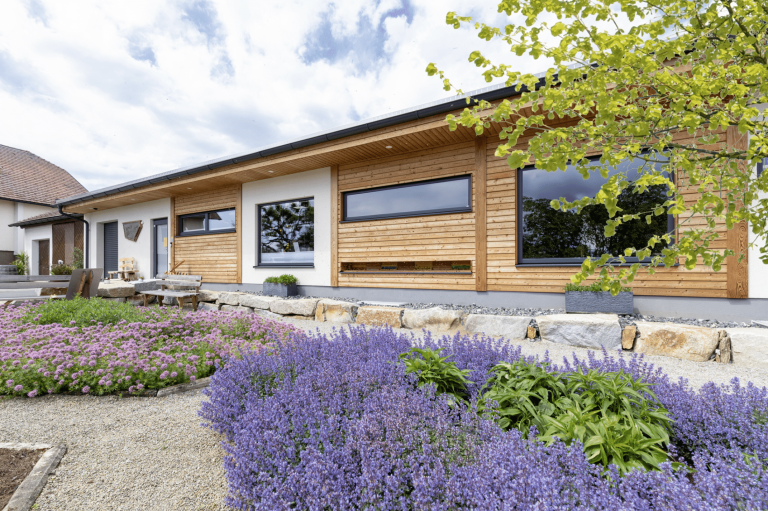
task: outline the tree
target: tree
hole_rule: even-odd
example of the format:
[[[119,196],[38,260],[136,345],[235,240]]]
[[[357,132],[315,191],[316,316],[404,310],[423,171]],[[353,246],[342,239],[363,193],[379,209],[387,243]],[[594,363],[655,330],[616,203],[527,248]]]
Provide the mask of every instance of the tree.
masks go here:
[[[314,250],[314,208],[309,201],[303,201],[291,203],[271,205],[263,208],[261,214],[261,253],[290,252],[295,252],[297,243],[306,249]]]
[[[513,54],[549,60],[553,64],[542,77],[517,72],[513,65],[492,62],[479,51],[473,51],[468,58],[480,68],[487,82],[504,77],[508,86],[515,85],[522,94],[498,104],[468,99],[469,106],[458,116],[448,115],[449,128],[470,127],[479,135],[494,122],[504,126],[496,156],[505,157],[513,170],[534,161],[538,167],[550,171],[564,170],[567,164],[575,165],[586,180],[596,170],[586,157],[598,153],[603,164],[612,168],[631,156],[645,161],[637,180],[620,173],[611,176],[596,195],[570,202],[562,198],[550,203],[555,210],[582,212],[585,208],[601,204],[607,212],[605,236],[611,238],[628,222],[652,222],[661,215],[677,215],[677,232],[651,236],[645,245],[630,245],[598,257],[587,257],[571,280],[577,284],[598,272],[604,289],[617,293],[622,284],[630,284],[644,265],[651,274],[657,266],[681,261],[688,270],[700,262],[718,272],[727,256],[746,257],[730,250],[714,249],[718,223],[730,228],[745,220],[759,241],[762,262],[768,264],[766,236],[768,201],[757,194],[768,192],[768,171],[758,178],[754,168],[768,153],[768,122],[761,115],[762,105],[768,102],[768,4],[749,0],[502,0],[497,12],[524,18],[524,23],[498,27],[474,23],[480,39],[505,43]],[[635,211],[618,204],[620,195],[643,194],[662,186],[669,191],[660,201],[639,200]],[[446,90],[456,90],[444,73],[431,63],[426,73],[440,77]],[[457,29],[472,19],[449,12],[445,21]],[[737,144],[723,145],[723,130],[738,130]],[[681,192],[687,190],[699,193],[695,202],[686,203]],[[532,136],[525,150],[515,147],[523,134]],[[624,265],[628,256],[637,256],[643,264]]]

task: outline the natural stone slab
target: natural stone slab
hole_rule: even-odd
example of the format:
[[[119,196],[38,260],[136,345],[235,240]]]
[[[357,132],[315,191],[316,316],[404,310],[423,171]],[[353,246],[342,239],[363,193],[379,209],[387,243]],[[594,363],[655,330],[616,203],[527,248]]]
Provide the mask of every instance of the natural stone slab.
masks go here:
[[[318,302],[315,314],[315,320],[322,322],[347,323],[353,323],[359,307],[356,303],[329,299],[323,299]]]
[[[221,293],[218,291],[209,290],[205,290],[201,289],[198,295],[198,300],[202,302],[215,302],[218,300]]]
[[[117,297],[124,297],[133,296],[135,293],[135,289],[133,285],[122,281],[104,281],[99,283],[98,292],[98,297],[108,297],[112,298]]]
[[[127,302],[137,306],[144,306],[144,294],[137,294],[130,297],[125,297]],[[148,300],[148,304],[154,303],[157,297],[158,296],[152,295],[147,295]]]
[[[207,387],[210,383],[210,377],[206,377],[189,383],[176,385],[157,390],[156,397],[165,397],[171,395],[184,393],[193,391]]]
[[[755,368],[768,369],[768,329],[760,328],[729,328],[727,331],[731,341],[732,358],[733,364],[751,368]]]
[[[198,310],[200,310],[219,311],[221,306],[222,305],[220,305],[216,303],[208,303],[204,302],[198,304]]]
[[[357,317],[357,323],[373,326],[383,326],[387,325],[396,328],[401,328],[402,324],[401,319],[404,309],[400,308],[372,306],[359,307]]]
[[[284,318],[282,315],[274,313],[268,310],[260,309],[253,309],[254,314],[261,316],[268,319],[275,320],[283,320]]]
[[[482,334],[490,336],[501,336],[512,339],[522,339],[526,337],[532,317],[522,316],[510,316],[471,314],[466,318],[464,327],[467,333]]]
[[[630,350],[633,348],[637,331],[636,326],[632,325],[626,326],[622,332],[622,348],[626,350]]]
[[[252,313],[253,313],[253,309],[249,307],[240,306],[236,305],[228,305],[224,304],[226,305],[221,305],[221,311],[239,312]]]
[[[162,304],[165,305],[178,305],[178,301],[175,297],[171,297],[167,296],[163,297]]]
[[[157,280],[146,280],[144,281],[132,281],[131,283],[134,287],[136,293],[142,293],[148,291],[157,290],[161,288],[161,281]]]
[[[610,349],[619,347],[621,343],[621,328],[617,315],[607,314],[557,314],[538,316],[536,319],[542,341],[546,341],[589,348],[598,348],[605,347]]]
[[[700,362],[708,361],[720,342],[720,330],[704,327],[696,327],[687,325],[671,323],[637,322],[637,326],[640,336],[635,342],[635,352],[642,353],[649,355],[665,356]]]
[[[317,303],[318,303],[319,299],[302,299],[288,300],[280,299],[271,303],[269,310],[275,313],[283,315],[314,316]]]
[[[38,496],[42,491],[50,474],[56,469],[67,450],[66,446],[62,444],[52,447],[40,458],[31,471],[18,487],[4,509],[8,511],[26,511],[32,509]]]
[[[240,300],[244,293],[234,292],[221,292],[219,294],[218,301],[220,304],[238,306],[240,301]]]
[[[538,333],[536,327],[535,327],[531,325],[527,327],[527,338],[531,339],[535,339]]]
[[[256,309],[269,310],[272,303],[281,300],[279,297],[244,294],[240,296],[239,305],[250,307]]]
[[[414,329],[420,329],[424,328],[436,331],[444,331],[459,326],[463,312],[454,310],[446,310],[438,308],[431,308],[429,309],[406,309],[403,315],[402,321],[403,327]]]

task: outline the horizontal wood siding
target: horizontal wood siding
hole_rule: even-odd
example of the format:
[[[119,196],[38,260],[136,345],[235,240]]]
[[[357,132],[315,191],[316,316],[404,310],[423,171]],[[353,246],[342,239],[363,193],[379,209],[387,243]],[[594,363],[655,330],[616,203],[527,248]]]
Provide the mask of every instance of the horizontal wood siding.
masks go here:
[[[336,271],[346,262],[405,262],[470,260],[473,267],[473,275],[385,274],[339,274],[339,286],[356,287],[388,287],[442,289],[475,289],[475,213],[436,215],[397,219],[343,223],[338,226],[338,261]],[[342,213],[341,194],[347,191],[460,175],[473,174],[475,162],[474,153],[474,140],[353,165],[341,165],[338,172],[338,192],[337,196],[339,217]],[[474,212],[475,182],[473,178],[473,208]]]
[[[242,225],[236,225],[238,232],[184,237],[175,236],[174,249],[174,263],[185,262],[176,270],[191,274],[203,276],[203,282],[232,283],[239,283],[240,255],[238,237]],[[181,215],[237,207],[240,190],[240,185],[216,190],[212,192],[181,196],[175,198],[175,215]],[[241,223],[241,215],[236,215],[237,221]]]
[[[517,251],[516,194],[517,172],[510,170],[504,159],[495,157],[494,153],[500,141],[489,139],[487,150],[487,227],[488,291],[548,292],[560,293],[578,268],[572,267],[516,267]],[[694,270],[684,270],[681,260],[681,266],[658,269],[654,276],[643,272],[631,285],[636,295],[712,297],[727,297],[727,263],[719,273],[705,267],[700,262]],[[678,181],[679,191],[690,205],[700,195],[694,188]],[[716,229],[720,238],[710,246],[719,249],[726,249],[727,233],[724,222],[719,222]],[[701,226],[703,222],[699,215],[694,215],[689,222],[682,226],[683,230],[689,225]],[[685,143],[690,137],[685,132],[675,137],[680,143]],[[527,139],[522,139],[517,148],[526,149]],[[725,144],[725,133],[722,133],[720,143]],[[557,173],[552,173],[552,179],[557,179]]]

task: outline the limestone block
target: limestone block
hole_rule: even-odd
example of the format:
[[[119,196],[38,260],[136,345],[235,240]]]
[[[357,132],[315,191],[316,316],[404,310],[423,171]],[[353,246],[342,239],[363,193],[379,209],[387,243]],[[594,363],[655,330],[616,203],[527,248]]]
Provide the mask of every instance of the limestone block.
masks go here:
[[[637,327],[633,325],[626,326],[622,332],[622,348],[626,350],[630,350],[633,348],[637,331]]]
[[[318,302],[315,314],[315,320],[323,322],[350,323],[355,321],[355,317],[359,308],[357,304],[349,302],[329,299],[323,299]]]
[[[238,312],[253,313],[254,311],[252,308],[243,306],[235,305],[228,305],[226,304],[221,306],[220,310],[223,311]]]
[[[446,310],[438,308],[432,308],[428,309],[405,309],[402,321],[404,327],[414,329],[420,329],[424,328],[436,331],[444,331],[459,326],[463,312],[454,310]]]
[[[198,304],[198,310],[215,311],[221,310],[220,309],[220,305],[215,303],[211,303],[203,302]]]
[[[136,293],[142,293],[146,291],[156,290],[160,289],[161,285],[161,280],[146,280],[144,281],[132,281],[131,283],[134,287]]]
[[[132,284],[122,281],[111,280],[113,281],[104,281],[99,283],[98,292],[98,297],[112,298],[133,296],[135,293],[135,289]]]
[[[640,336],[635,342],[635,352],[642,353],[649,355],[666,356],[700,362],[708,361],[718,346],[720,339],[720,330],[704,327],[696,327],[687,325],[671,323],[637,322],[637,326]]]
[[[134,305],[139,306],[144,306],[144,294],[137,294],[130,297],[126,297],[126,301]],[[153,295],[148,295],[148,305],[156,302],[157,297]]]
[[[198,300],[202,302],[216,302],[219,298],[220,292],[216,291],[209,290],[205,290],[201,289],[198,295]]]
[[[590,348],[598,348],[605,347],[611,349],[621,346],[621,327],[618,320],[618,316],[613,314],[559,314],[555,315],[543,315],[536,318],[542,340],[557,343]]]
[[[277,301],[282,300],[278,297],[270,296],[264,296],[248,294],[242,294],[240,298],[239,304],[243,306],[251,307],[255,309],[269,310],[271,304]]]
[[[373,326],[383,326],[388,325],[394,328],[402,328],[401,316],[403,315],[404,308],[400,308],[373,306],[364,306],[358,308],[357,323]]]
[[[231,305],[235,306],[239,305],[240,299],[244,294],[237,292],[220,292],[218,298],[218,303],[225,305]]]
[[[768,369],[768,329],[764,328],[729,328],[727,332],[731,340],[732,359],[734,364],[746,367],[755,368]]]
[[[171,297],[167,296],[165,298],[164,296],[162,301],[163,305],[170,305],[168,306],[178,305],[178,301],[175,297]]]
[[[522,316],[508,316],[471,314],[466,317],[465,326],[466,332],[476,334],[482,334],[490,336],[500,336],[517,340],[525,338],[527,334],[528,327],[531,323],[532,317]]]
[[[284,318],[282,315],[274,313],[268,310],[254,308],[253,310],[254,314],[261,316],[267,319],[274,320],[283,320]]]
[[[283,315],[314,316],[317,303],[318,303],[319,299],[298,299],[292,300],[284,299],[280,299],[270,303],[270,311]]]

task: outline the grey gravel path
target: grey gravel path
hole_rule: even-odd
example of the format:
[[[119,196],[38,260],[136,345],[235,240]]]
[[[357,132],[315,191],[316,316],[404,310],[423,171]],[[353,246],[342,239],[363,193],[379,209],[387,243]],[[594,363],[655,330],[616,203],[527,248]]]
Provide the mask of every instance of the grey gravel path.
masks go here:
[[[200,425],[201,421],[197,414],[204,396],[197,392],[163,398],[133,398],[70,396],[48,396],[32,399],[20,398],[0,400],[0,442],[36,442],[67,445],[68,451],[36,502],[36,511],[97,510],[221,510],[227,489],[219,436]]]

